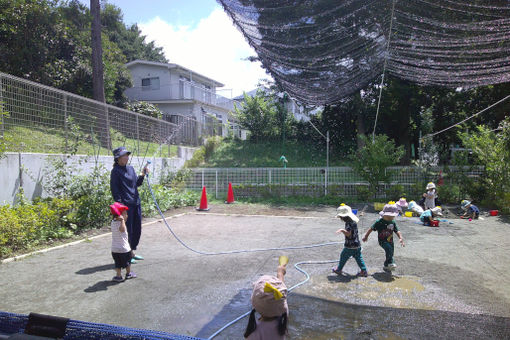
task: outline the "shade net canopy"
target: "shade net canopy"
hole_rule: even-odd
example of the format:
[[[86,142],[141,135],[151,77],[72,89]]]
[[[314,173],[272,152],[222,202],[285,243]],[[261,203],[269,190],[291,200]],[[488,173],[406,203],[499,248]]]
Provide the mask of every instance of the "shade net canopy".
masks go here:
[[[427,0],[218,0],[256,52],[257,57],[276,82],[292,97],[306,104],[315,105],[332,104],[364,87],[385,72],[397,77],[423,85],[470,88],[485,85],[507,82],[510,78],[510,0],[501,1]]]

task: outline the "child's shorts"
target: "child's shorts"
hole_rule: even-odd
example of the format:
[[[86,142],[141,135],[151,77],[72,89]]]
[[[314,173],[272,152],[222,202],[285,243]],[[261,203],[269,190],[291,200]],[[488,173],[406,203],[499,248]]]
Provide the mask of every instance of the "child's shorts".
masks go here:
[[[112,256],[114,260],[115,264],[115,268],[125,268],[129,266],[130,265],[131,257],[131,250],[130,252],[124,253],[116,253],[112,252]]]

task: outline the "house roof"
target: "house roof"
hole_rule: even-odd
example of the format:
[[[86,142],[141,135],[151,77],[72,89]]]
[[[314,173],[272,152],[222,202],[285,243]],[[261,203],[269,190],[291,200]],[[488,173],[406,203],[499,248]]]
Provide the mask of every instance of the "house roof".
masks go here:
[[[196,72],[177,64],[169,63],[164,63],[137,59],[125,64],[126,67],[129,68],[136,65],[147,65],[151,66],[164,67],[170,69],[179,69],[187,72],[192,74],[192,75],[211,82],[212,84],[213,82],[216,87],[222,87],[225,85],[215,80],[200,74]]]

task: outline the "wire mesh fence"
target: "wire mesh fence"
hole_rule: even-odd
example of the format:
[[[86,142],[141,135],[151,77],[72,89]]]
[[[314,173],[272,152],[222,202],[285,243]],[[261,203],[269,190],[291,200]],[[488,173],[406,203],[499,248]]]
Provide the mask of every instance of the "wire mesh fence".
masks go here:
[[[331,167],[327,169],[322,168],[191,168],[186,180],[186,187],[191,190],[200,190],[205,186],[210,194],[218,198],[226,196],[229,182],[232,183],[236,196],[253,198],[281,196],[279,197],[298,196],[318,197],[328,195],[350,198],[360,197],[368,190],[369,184],[351,167]],[[385,170],[393,173],[390,183],[381,183],[377,193],[370,193],[373,198],[396,199],[400,198],[387,196],[405,194],[414,197],[422,194],[426,183],[431,181],[436,182],[447,176],[445,169],[438,167],[427,168],[411,167],[390,167]],[[447,171],[472,177],[477,177],[483,174],[483,167],[449,167]]]
[[[150,152],[159,152],[161,156],[171,156],[164,154],[171,149],[162,147],[166,145],[199,145],[201,139],[213,135],[221,134],[221,124],[213,120],[202,123],[191,117],[177,115],[178,119],[174,122],[165,121],[96,101],[0,72],[0,101],[2,111],[7,112],[7,116],[2,115],[1,134],[7,142],[7,151],[59,153],[67,153],[71,152],[109,154],[112,148],[123,144],[129,146],[138,155]]]

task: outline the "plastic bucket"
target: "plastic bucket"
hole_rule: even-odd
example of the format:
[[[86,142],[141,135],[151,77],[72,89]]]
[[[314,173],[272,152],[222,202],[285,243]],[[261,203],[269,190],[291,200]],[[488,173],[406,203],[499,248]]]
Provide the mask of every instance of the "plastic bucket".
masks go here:
[[[490,216],[497,216],[499,212],[498,210],[493,210],[489,211]]]
[[[358,209],[352,209],[352,213],[355,215],[357,215]]]
[[[383,209],[385,205],[385,203],[383,203],[375,202],[374,205],[374,209],[377,210],[383,210]]]
[[[406,211],[404,214],[405,217],[412,217],[413,216],[413,212],[409,211]]]
[[[432,221],[431,222],[431,226],[434,227],[438,227],[439,225],[439,220],[434,220]]]

